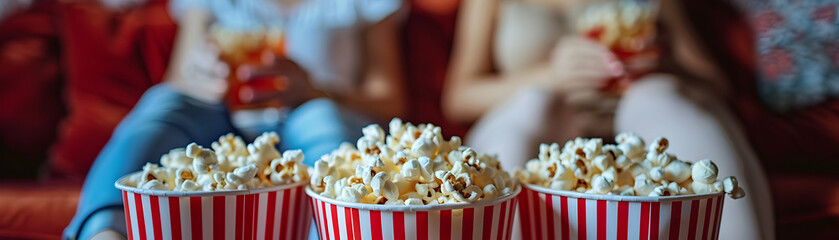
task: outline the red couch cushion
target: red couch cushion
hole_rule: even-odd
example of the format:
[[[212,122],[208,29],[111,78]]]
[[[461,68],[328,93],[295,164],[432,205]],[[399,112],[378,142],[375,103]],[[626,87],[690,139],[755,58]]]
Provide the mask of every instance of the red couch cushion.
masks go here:
[[[0,221],[0,239],[60,239],[63,230],[74,215],[81,187],[81,182],[52,181],[54,182],[34,183],[30,182],[0,183]]]
[[[30,9],[16,13],[0,23],[0,162],[4,167],[0,168],[0,179],[9,178],[21,178],[34,176],[38,167],[46,158],[47,149],[55,139],[56,126],[63,113],[63,104],[60,97],[61,83],[57,29],[53,21],[54,4],[45,3],[33,5]]]
[[[51,168],[53,175],[64,178],[83,179],[90,166],[118,123],[131,109],[146,89],[161,81],[168,62],[177,27],[168,14],[166,1],[160,0],[123,12],[111,12],[94,2],[78,1],[63,3],[59,5],[57,18],[62,30],[63,61],[66,65],[65,90],[68,115],[61,123],[58,141],[54,147]]]
[[[456,18],[460,0],[443,0],[425,1],[415,0],[407,2],[410,6],[410,13],[407,18],[403,30],[402,41],[405,69],[407,76],[408,93],[410,97],[409,106],[411,110],[408,114],[408,120],[415,122],[432,122],[442,127],[446,136],[464,136],[467,127],[448,121],[442,113],[441,102],[442,91],[446,77],[448,63],[453,41]]]

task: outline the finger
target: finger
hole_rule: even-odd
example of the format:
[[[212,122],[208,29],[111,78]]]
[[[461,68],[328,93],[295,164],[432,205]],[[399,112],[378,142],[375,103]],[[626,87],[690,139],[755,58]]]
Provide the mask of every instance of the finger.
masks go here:
[[[591,68],[580,68],[576,69],[570,70],[565,74],[569,82],[581,83],[585,83],[584,85],[600,86],[605,85],[607,81],[614,77],[608,73],[604,71]]]
[[[579,91],[568,94],[566,98],[566,103],[580,110],[593,110],[597,109],[597,103],[599,95],[596,91]]]
[[[268,76],[287,75],[300,75],[306,72],[299,66],[299,65],[292,61],[285,59],[280,58],[276,58],[272,60],[273,64],[264,66],[257,66],[248,64],[244,64],[237,68],[237,78],[245,80],[252,78]]]
[[[624,68],[623,64],[612,52],[595,50],[590,49],[586,50],[580,49],[576,49],[559,58],[564,61],[570,61],[570,65],[575,69],[582,68],[592,68],[596,70],[605,72],[612,76],[619,76],[624,74]],[[561,61],[559,64],[563,64]]]
[[[229,65],[221,61],[216,61],[215,66],[213,68],[213,72],[215,77],[225,79],[229,76],[230,70],[230,69]]]
[[[241,103],[250,104],[264,102],[272,100],[281,98],[284,92],[276,91],[267,91],[255,89],[253,86],[243,85],[238,88],[237,95]]]
[[[658,64],[658,56],[653,56],[647,55],[649,56],[643,56],[633,57],[632,59],[628,59],[625,64],[627,71],[632,72],[639,72],[654,69]]]

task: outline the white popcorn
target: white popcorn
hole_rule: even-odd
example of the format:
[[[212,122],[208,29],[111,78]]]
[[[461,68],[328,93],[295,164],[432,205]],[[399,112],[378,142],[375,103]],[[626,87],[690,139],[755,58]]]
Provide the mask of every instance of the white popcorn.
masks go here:
[[[409,161],[409,154],[404,151],[397,151],[391,159],[392,163],[396,165],[401,164],[403,164]]]
[[[359,189],[355,188],[347,187],[348,188],[343,188],[340,195],[336,198],[337,200],[342,201],[354,203],[361,201],[362,197],[364,196],[366,192],[366,188],[360,188],[365,190],[365,192],[360,192]]]
[[[614,181],[612,178],[601,176],[603,175],[599,175],[595,177],[594,177],[592,181],[592,190],[596,193],[601,194],[605,194],[611,192],[614,186]]]
[[[718,173],[718,169],[716,165],[709,159],[704,159],[692,164],[691,170],[691,177],[694,182],[699,182],[707,184],[715,183]]]
[[[276,146],[279,141],[279,135],[275,132],[267,132],[262,134],[255,139],[253,143],[249,144],[247,147],[249,153],[248,162],[257,164],[259,166],[264,166],[268,164],[271,160],[282,157],[281,156],[278,150],[277,152]]]
[[[582,193],[603,194],[630,196],[666,196],[713,193],[724,191],[733,198],[742,197],[744,194],[734,178],[728,178],[721,181],[716,180],[718,169],[712,161],[706,159],[693,164],[678,159],[671,153],[667,152],[670,144],[668,139],[661,137],[654,140],[649,146],[645,146],[644,140],[634,133],[622,133],[615,137],[616,145],[602,143],[602,139],[592,139],[576,138],[566,142],[561,151],[557,143],[539,145],[539,153],[538,158],[527,161],[523,170],[517,171],[515,176],[523,182],[559,190],[574,191]],[[485,195],[492,194],[502,187],[494,183],[495,190],[483,183]],[[456,173],[464,172],[462,166],[458,166]],[[486,179],[474,178],[480,180],[475,182],[484,183]],[[460,159],[456,156],[449,159]],[[507,191],[506,187],[501,192]]]
[[[475,185],[470,185],[460,191],[456,192],[453,193],[454,198],[461,202],[465,202],[468,203],[476,201],[483,195],[483,192],[481,188]]]
[[[377,170],[376,172],[373,167],[367,166],[361,167],[363,166],[359,166],[361,171],[360,170],[362,182],[365,184],[371,184],[373,177],[377,174]],[[357,167],[357,173],[359,173],[358,169]]]
[[[195,181],[191,180],[184,180],[184,181],[177,185],[174,189],[176,191],[197,191],[201,189],[201,186],[196,183]]]
[[[664,153],[670,145],[670,141],[667,141],[667,138],[661,137],[659,137],[654,140],[653,141],[647,149],[647,154],[652,153],[656,154],[656,155]]]
[[[587,180],[591,178],[592,174],[592,169],[590,163],[584,159],[580,157],[576,157],[575,159],[566,166],[574,175],[577,179],[585,179]]]
[[[597,155],[601,154],[602,150],[603,143],[602,139],[596,138],[587,141],[584,146],[583,149],[584,154],[586,159],[592,159]]]
[[[631,159],[635,159],[640,158],[644,156],[644,142],[637,134],[631,133],[622,133],[617,135],[615,140],[618,144],[618,149],[622,151],[627,157]]]
[[[257,173],[257,165],[253,164],[249,164],[242,167],[237,168],[231,173],[238,178],[240,183],[246,183],[255,178]]]
[[[421,176],[420,181],[426,183],[431,182],[435,180],[434,175],[435,164],[431,160],[430,158],[426,157],[419,157],[420,168],[421,170]]]
[[[594,157],[593,162],[594,162],[594,166],[601,170],[604,170],[614,166],[615,164],[615,160],[613,156],[609,155],[602,155]]]
[[[439,186],[437,183],[433,182],[432,183],[418,184],[416,184],[415,188],[418,195],[420,195],[425,202],[431,202],[432,200],[436,200],[437,198],[441,193],[436,191],[435,189]]]
[[[648,196],[674,196],[675,194],[672,190],[664,186],[659,186],[652,189],[654,190],[650,192]]]
[[[386,136],[383,129],[377,124],[372,124],[362,128],[363,137],[372,139],[378,142],[382,142],[385,140],[385,136]]]
[[[404,127],[401,119],[397,118],[393,118],[388,124],[389,128],[389,134],[392,136],[401,136],[404,131],[405,131],[405,127]]]
[[[393,119],[389,124],[387,133],[377,125],[371,125],[362,129],[363,136],[354,145],[344,144],[339,148],[315,163],[310,184],[312,188],[321,195],[343,201],[371,204],[406,205],[433,204],[442,204],[475,201],[482,198],[497,197],[512,193],[516,184],[509,174],[500,170],[500,164],[495,156],[478,153],[462,145],[460,137],[453,137],[449,140],[444,139],[441,128],[432,124],[423,124],[415,125],[403,122],[399,119]],[[597,150],[597,143],[592,143],[592,149]],[[484,188],[489,189],[488,193],[484,193]],[[356,188],[353,192],[346,188]],[[369,190],[369,194],[359,189]]]
[[[241,138],[231,133],[219,137],[218,141],[212,143],[211,147],[216,154],[219,162],[219,169],[223,171],[230,171],[236,167],[240,167],[246,164],[249,154],[245,143]]]
[[[645,173],[645,169],[642,165],[637,163],[633,163],[628,167],[626,171],[630,173],[633,178],[637,178],[638,176],[646,174]]]
[[[271,168],[280,169],[276,164],[272,166],[268,162],[272,156],[274,160],[280,160],[281,156],[275,148],[279,140],[277,133],[264,133],[255,140],[253,144],[247,145],[239,137],[232,134],[227,134],[220,137],[218,141],[212,143],[212,149],[204,148],[195,143],[191,143],[185,148],[176,148],[161,156],[161,163],[165,166],[161,168],[153,164],[148,164],[144,167],[144,171],[135,177],[132,175],[129,179],[128,185],[142,188],[144,184],[151,180],[155,179],[169,190],[178,191],[196,191],[201,190],[208,191],[248,189],[273,186],[269,178],[265,176],[271,174]],[[309,171],[304,167],[297,167],[289,176],[294,181],[287,181],[283,183],[300,182],[307,181]],[[286,151],[283,160],[298,163],[303,159],[302,150]]]
[[[186,181],[197,181],[197,177],[196,176],[190,168],[180,168],[176,170],[175,179],[175,184],[179,186],[183,184]]]
[[[402,166],[401,173],[407,180],[418,180],[422,175],[422,169],[419,161],[415,159],[412,159],[408,161]]]
[[[549,162],[544,160],[538,159],[531,159],[525,163],[525,168],[526,172],[538,172],[543,168],[542,163],[545,162]]]
[[[168,168],[184,168],[192,166],[192,159],[186,155],[186,148],[176,148],[169,151],[169,153],[162,155],[160,161],[162,166]]]
[[[392,180],[396,186],[397,187],[398,193],[402,194],[403,193],[413,192],[414,191],[414,187],[418,182],[419,181],[415,180],[406,179],[402,174],[398,173],[399,174],[394,175]]]
[[[409,198],[404,201],[405,205],[424,205],[424,204],[423,200],[415,198]]]
[[[156,179],[154,179],[144,183],[140,188],[144,189],[159,190],[170,190],[168,186],[165,185]]]
[[[444,142],[436,143],[434,143],[438,145],[438,152],[449,152],[455,150],[457,150],[461,145],[462,147],[462,141],[460,137],[456,136],[452,136],[449,140]]]
[[[308,178],[308,172],[305,166],[301,164],[303,157],[302,152],[294,151],[286,151],[281,158],[272,160],[269,166],[270,166],[268,178],[272,184],[276,185],[287,184],[295,182],[300,182],[307,178]],[[318,176],[326,175],[325,173]]]
[[[319,160],[315,162],[314,167],[314,174],[321,176],[325,176],[329,173],[331,169],[328,162],[323,160]]]
[[[658,166],[665,167],[671,163],[673,161],[677,160],[676,157],[668,153],[661,153],[663,154],[658,154],[653,158],[647,158],[645,162],[649,162],[652,166]]]
[[[323,185],[322,185],[324,190],[321,194],[321,195],[326,196],[330,196],[330,198],[335,198],[334,187],[335,184],[338,179],[330,175],[323,177]]]
[[[623,169],[627,167],[631,164],[632,164],[632,160],[625,156],[625,155],[621,155],[617,157],[615,161],[615,166],[616,166],[621,169]]]
[[[698,194],[703,194],[719,192],[723,190],[724,189],[719,188],[719,186],[713,183],[709,184],[696,181],[694,181],[690,183],[691,190],[695,193]]]
[[[421,138],[416,140],[411,148],[411,151],[414,156],[423,157],[433,158],[435,156],[437,147],[431,139],[425,138]]]
[[[390,181],[390,177],[387,172],[378,172],[373,178],[370,183],[370,185],[373,190],[373,194],[379,197],[384,197],[388,200],[394,200],[398,199],[399,193],[397,187],[394,183]]]
[[[619,195],[624,196],[635,196],[636,194],[634,188],[630,186],[626,185],[625,186],[621,186],[621,187],[617,189],[619,193]]]
[[[192,143],[187,146],[186,153],[187,156],[193,158],[192,164],[195,171],[201,174],[208,173],[212,171],[218,170],[218,162],[215,154],[212,150],[200,147],[200,146],[194,143]]]
[[[650,194],[656,187],[656,184],[650,180],[645,178],[635,179],[634,192],[639,196],[646,196]]]
[[[662,167],[661,166],[657,166],[650,169],[648,175],[651,180],[658,182],[663,180],[664,179],[665,173]]]
[[[731,193],[736,190],[739,186],[738,187],[738,182],[736,178],[732,176],[733,177],[728,177],[724,179],[723,178],[723,183],[724,191],[727,193]]]
[[[691,177],[691,166],[687,163],[683,161],[679,160],[675,160],[669,164],[664,168],[664,174],[665,172],[664,178],[669,181],[680,183],[683,182]]]
[[[500,194],[498,190],[494,184],[487,184],[483,189],[484,198],[494,198],[500,196]]]
[[[671,192],[676,193],[680,192],[680,186],[675,182],[671,182],[666,185],[666,186]]]
[[[377,155],[382,151],[379,147],[377,139],[369,137],[362,137],[360,138],[359,138],[356,145],[362,155],[367,156],[373,156]]]
[[[602,171],[600,174],[600,175],[611,179],[617,183],[618,175],[617,170],[613,167],[611,167],[607,169]],[[619,184],[614,184],[617,185]]]

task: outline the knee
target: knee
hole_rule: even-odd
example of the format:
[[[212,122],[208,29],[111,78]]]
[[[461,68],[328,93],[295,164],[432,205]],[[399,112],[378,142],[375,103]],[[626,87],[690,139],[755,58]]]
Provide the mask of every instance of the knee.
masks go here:
[[[290,112],[281,132],[283,140],[282,143],[284,148],[297,149],[302,149],[307,152],[309,148],[319,147],[322,145],[327,145],[334,148],[343,141],[347,141],[347,132],[338,105],[328,99],[315,99],[307,102]]]
[[[677,83],[678,81],[676,76],[668,74],[655,74],[643,77],[632,83],[632,85],[624,92],[623,97],[624,100],[636,101],[645,100],[652,100],[659,99],[663,97],[671,95],[677,91]]]
[[[693,109],[691,101],[686,98],[679,90],[679,82],[677,76],[666,74],[657,74],[644,77],[633,83],[624,93],[615,110],[614,126],[617,131],[623,131],[635,128],[632,126],[645,125],[650,121],[654,121],[672,113],[685,111],[685,108]]]
[[[671,101],[678,96],[677,91],[677,77],[667,74],[656,74],[644,77],[634,82],[624,93],[617,107],[616,114],[619,116],[623,115],[644,114],[654,110],[655,107],[665,102]]]
[[[339,107],[335,102],[330,99],[326,98],[316,98],[308,101],[302,104],[293,110],[290,115],[290,118],[298,116],[314,116],[312,115],[323,117],[339,117]]]

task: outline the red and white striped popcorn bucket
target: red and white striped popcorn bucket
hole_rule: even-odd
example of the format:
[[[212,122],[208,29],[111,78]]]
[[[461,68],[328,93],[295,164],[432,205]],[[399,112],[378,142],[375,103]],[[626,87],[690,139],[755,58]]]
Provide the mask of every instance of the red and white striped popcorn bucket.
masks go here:
[[[181,192],[140,189],[125,185],[126,176],[115,183],[116,188],[122,190],[123,202],[126,219],[128,239],[148,239],[152,240],[171,239],[307,239],[312,216],[308,196],[303,192],[307,181],[289,185],[246,190]]]
[[[520,217],[523,239],[691,239],[718,239],[719,229],[724,199],[724,193],[662,197],[622,196],[579,193],[571,191],[560,191],[523,183],[522,192],[518,197]]]
[[[476,202],[467,204],[427,205],[401,206],[352,203],[343,202],[321,196],[309,188],[305,191],[311,198],[311,204],[314,209],[316,226],[321,240],[368,240],[391,239],[398,240],[409,239],[413,240],[438,239],[510,239],[517,196],[521,190],[520,186],[515,191],[509,195],[493,199],[480,200]]]

